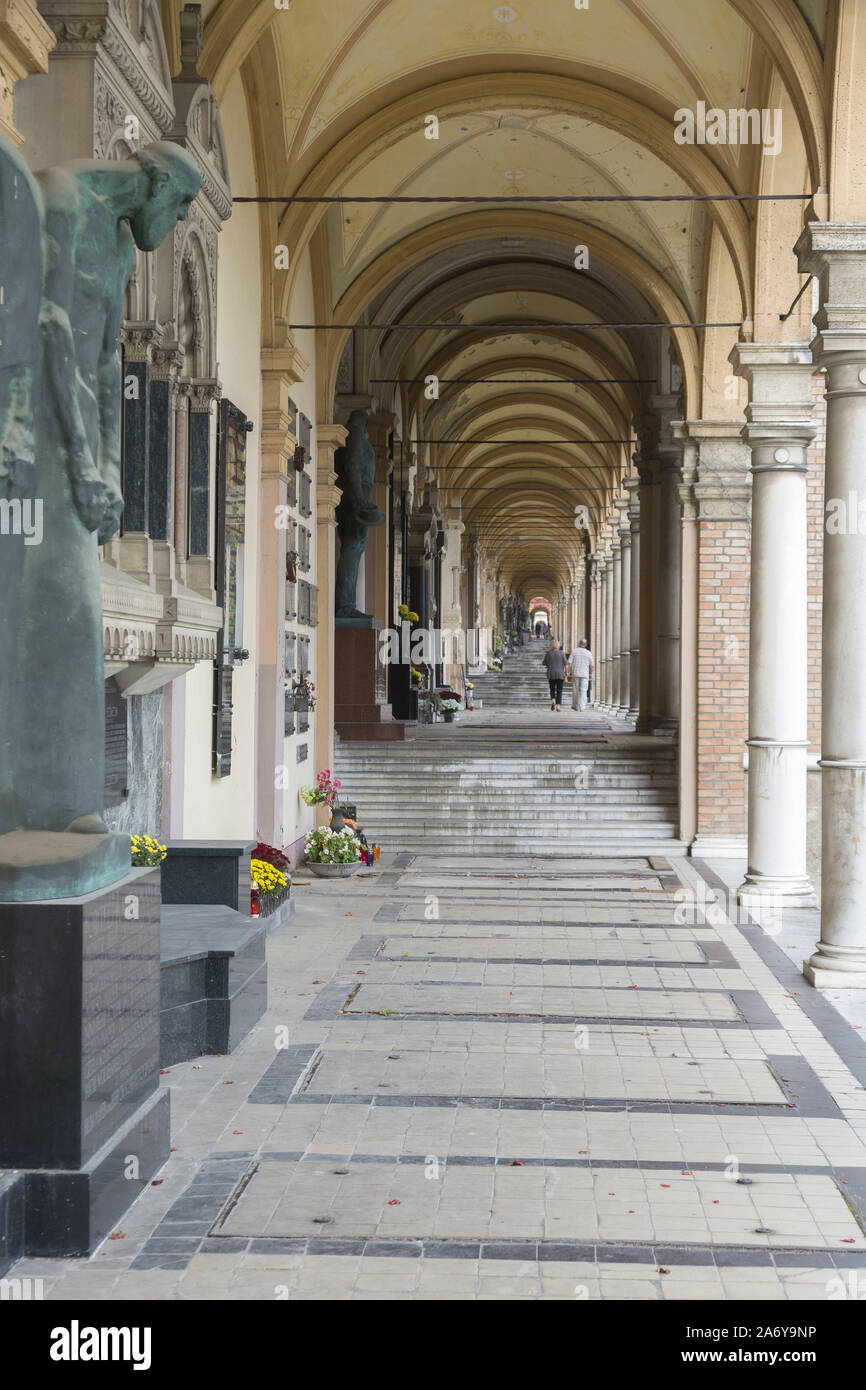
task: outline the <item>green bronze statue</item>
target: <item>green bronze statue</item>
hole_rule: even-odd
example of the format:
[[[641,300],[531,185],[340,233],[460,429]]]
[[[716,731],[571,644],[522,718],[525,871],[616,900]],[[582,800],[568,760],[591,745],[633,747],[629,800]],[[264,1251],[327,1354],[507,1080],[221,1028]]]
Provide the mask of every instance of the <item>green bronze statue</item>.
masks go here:
[[[196,164],[179,146],[160,142],[119,163],[80,160],[31,176],[15,148],[0,136],[0,684],[0,901],[62,896],[89,891],[118,879],[129,867],[128,837],[110,835],[102,819],[104,770],[104,677],[99,549],[118,529],[123,505],[120,444],[122,385],[119,339],[124,298],[135,250],[153,251],[187,214],[202,181]]]
[[[343,493],[335,513],[341,549],[336,571],[335,591],[336,617],[358,619],[366,617],[356,606],[357,578],[361,561],[366,549],[368,528],[384,524],[385,517],[370,497],[375,478],[375,452],[367,437],[367,411],[353,410],[347,424],[348,434],[345,444],[335,451],[334,459],[338,485]]]

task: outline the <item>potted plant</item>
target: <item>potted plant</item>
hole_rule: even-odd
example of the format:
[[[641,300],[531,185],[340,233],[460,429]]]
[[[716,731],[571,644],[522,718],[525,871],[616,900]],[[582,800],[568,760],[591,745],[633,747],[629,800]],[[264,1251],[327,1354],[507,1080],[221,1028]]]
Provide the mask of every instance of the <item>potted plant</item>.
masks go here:
[[[329,827],[321,827],[308,834],[306,841],[306,864],[314,874],[321,877],[347,877],[357,872],[361,865],[361,841],[353,831],[347,828],[337,831]]]
[[[460,708],[460,702],[459,698],[449,696],[441,698],[440,705],[445,722],[449,723],[453,723],[456,715]]]
[[[251,879],[257,893],[258,911],[256,911],[256,898],[252,898],[251,915],[266,916],[273,912],[286,895],[285,891],[289,886],[288,875],[267,860],[254,856],[251,861]]]
[[[157,840],[146,835],[131,835],[131,859],[132,867],[156,867],[166,858],[167,848]]]
[[[260,841],[253,852],[251,865],[252,895],[251,915],[270,916],[290,897],[291,889],[289,860],[278,848]]]

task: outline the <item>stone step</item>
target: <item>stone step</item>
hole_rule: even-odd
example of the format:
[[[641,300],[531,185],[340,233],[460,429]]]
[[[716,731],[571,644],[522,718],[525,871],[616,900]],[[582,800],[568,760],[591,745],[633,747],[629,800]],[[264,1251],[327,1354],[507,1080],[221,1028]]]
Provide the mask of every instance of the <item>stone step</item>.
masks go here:
[[[607,831],[595,834],[588,831],[567,841],[562,839],[504,832],[495,837],[479,837],[479,853],[516,855],[535,852],[549,858],[593,857],[621,852],[625,840],[630,855],[639,856],[656,855],[681,857],[687,855],[688,845],[673,835],[644,830],[633,836],[624,836]],[[373,839],[386,852],[402,851],[417,854],[446,854],[465,849],[465,839],[432,830],[422,834],[377,832]]]
[[[486,825],[498,826],[504,824],[515,830],[554,826],[619,825],[668,826],[672,834],[676,827],[676,806],[671,804],[626,810],[620,805],[606,806],[595,803],[578,808],[558,809],[549,803],[535,808],[523,808],[517,815],[509,805],[492,805],[474,804],[470,807],[438,806],[429,810],[410,806],[402,808],[369,800],[358,805],[359,819],[367,832],[373,827],[391,825],[409,828],[414,824],[459,828],[474,835]]]
[[[493,783],[479,784],[461,779],[460,784],[427,785],[423,802],[442,801],[452,806],[471,793],[473,803],[487,807],[507,805],[511,810],[518,806],[547,807],[564,797],[570,807],[572,797],[578,804],[585,800],[593,805],[638,806],[676,805],[676,789],[675,785],[632,787],[625,790],[615,787],[575,786],[572,778],[539,786],[532,785],[503,787]],[[343,784],[347,801],[361,801],[367,804],[379,797],[392,803],[396,800],[393,784],[380,782],[371,784],[359,777]]]

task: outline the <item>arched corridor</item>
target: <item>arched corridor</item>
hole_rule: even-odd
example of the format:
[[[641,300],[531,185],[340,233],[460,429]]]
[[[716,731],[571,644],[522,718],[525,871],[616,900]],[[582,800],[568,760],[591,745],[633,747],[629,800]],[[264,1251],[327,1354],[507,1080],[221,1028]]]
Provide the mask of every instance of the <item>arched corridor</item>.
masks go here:
[[[866,1274],[866,813],[866,195],[865,0],[124,0],[0,0],[0,548],[5,608],[0,699],[0,1044],[14,1060],[0,1136],[0,1276],[46,1278],[49,1296],[229,1298],[279,1298],[683,1298],[831,1298],[828,1281]],[[51,1032],[57,1008],[20,973],[37,922],[52,963],[57,901],[81,916],[81,954],[52,972],[85,982],[66,1034]],[[35,211],[33,335],[12,286],[27,255],[9,229],[29,196]],[[44,1033],[51,1057],[82,1053],[81,1083],[47,1083],[34,1139],[29,1128]],[[60,789],[66,721],[91,787],[73,816]],[[72,188],[86,218],[105,217],[127,280],[91,231],[59,236]],[[56,419],[58,444],[37,458],[44,499],[22,493],[43,419]],[[114,500],[94,530],[82,518],[82,478]],[[106,692],[66,716],[76,677]],[[116,952],[128,990],[89,967]],[[87,1065],[87,1018],[109,1019]],[[190,184],[173,221],[170,193],[179,167]],[[137,1134],[135,1188],[117,1176]],[[65,1147],[55,1141],[53,1113],[74,1115]],[[85,573],[95,619],[79,639]],[[43,1170],[55,1205],[33,1207]],[[43,825],[24,792],[51,804]]]

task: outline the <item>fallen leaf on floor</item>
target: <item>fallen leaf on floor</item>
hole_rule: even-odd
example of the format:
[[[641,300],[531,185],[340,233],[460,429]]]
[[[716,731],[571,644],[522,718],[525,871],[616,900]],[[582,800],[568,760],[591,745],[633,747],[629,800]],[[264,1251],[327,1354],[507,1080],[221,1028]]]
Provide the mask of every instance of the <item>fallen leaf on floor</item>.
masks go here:
[[[400,1205],[401,1203],[400,1199],[391,1199],[388,1201],[388,1205]]]
[[[161,1179],[157,1180],[153,1180],[150,1185],[153,1186],[161,1185],[165,1181]]]
[[[159,1075],[166,1074],[170,1074],[170,1069],[160,1069]]]
[[[347,912],[343,915],[349,916],[353,916],[354,915],[353,912]]]
[[[669,1269],[662,1267],[658,1267],[657,1270],[660,1274],[666,1274],[671,1273]]]
[[[366,975],[366,971],[362,970],[358,970],[355,974],[364,976]]]
[[[525,1166],[524,1162],[515,1160],[509,1166]]]
[[[116,1232],[109,1235],[108,1240],[117,1240],[126,1238],[125,1233],[121,1232]]]
[[[672,1185],[664,1183],[663,1183],[659,1185],[664,1188],[668,1188]]]
[[[241,1130],[234,1130],[233,1133],[235,1135],[241,1135],[245,1132]]]
[[[840,1243],[855,1243],[855,1238],[842,1238]]]

